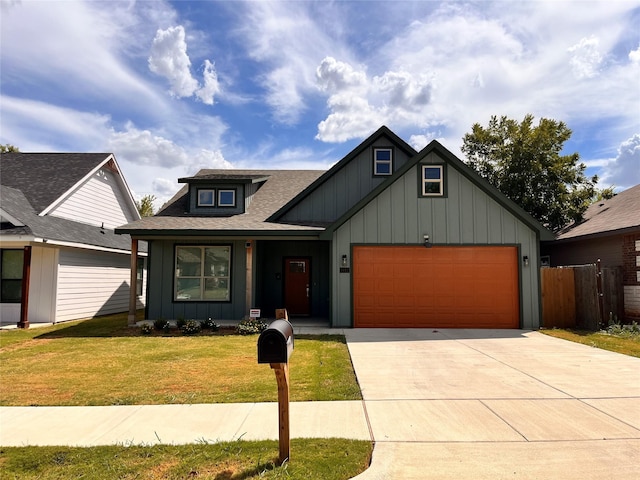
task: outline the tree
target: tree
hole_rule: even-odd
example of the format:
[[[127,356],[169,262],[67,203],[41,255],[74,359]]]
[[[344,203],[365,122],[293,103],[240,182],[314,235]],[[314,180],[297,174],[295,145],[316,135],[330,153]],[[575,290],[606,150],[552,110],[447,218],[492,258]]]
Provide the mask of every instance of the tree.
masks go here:
[[[534,116],[527,114],[521,123],[503,116],[499,118],[492,116],[487,128],[474,123],[471,133],[464,134],[462,151],[467,158],[466,163],[508,197],[548,228],[555,232],[573,221],[579,221],[596,193],[597,175],[589,178],[585,175],[586,165],[579,163],[579,154],[561,155],[564,143],[570,138],[572,131],[562,122],[541,118],[537,126],[533,125]]]
[[[19,151],[18,147],[16,147],[10,144],[0,144],[0,153],[6,153],[19,152]]]
[[[154,215],[154,209],[153,204],[156,199],[155,195],[149,194],[143,197],[138,201],[136,201],[136,206],[141,217],[148,217]]]
[[[610,199],[617,195],[615,191],[615,187],[616,186],[612,185],[608,187],[601,189],[596,189],[595,196],[592,200],[594,202]]]

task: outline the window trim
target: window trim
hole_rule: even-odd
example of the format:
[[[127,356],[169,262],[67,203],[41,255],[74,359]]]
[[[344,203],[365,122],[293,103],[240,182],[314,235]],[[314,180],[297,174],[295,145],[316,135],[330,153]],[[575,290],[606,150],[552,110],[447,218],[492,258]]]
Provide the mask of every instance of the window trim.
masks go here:
[[[217,192],[217,206],[220,208],[235,208],[237,205],[237,194],[236,189],[218,189]],[[232,193],[233,195],[233,203],[231,204],[222,203],[221,199],[221,195],[224,193]]]
[[[445,185],[446,185],[445,179],[446,173],[446,169],[444,164],[420,164],[420,174],[419,178],[420,186],[420,195],[423,197],[446,197]],[[428,168],[440,169],[440,176],[439,180],[433,180],[425,178],[425,173]],[[425,188],[427,184],[438,184],[440,188],[438,193],[431,193],[427,192]]]
[[[391,176],[393,173],[394,151],[393,147],[373,147],[373,176]],[[379,151],[389,151],[389,160],[378,160],[377,155]],[[389,165],[389,172],[378,172],[378,165]]]
[[[233,246],[230,244],[182,244],[175,245],[174,252],[173,289],[173,294],[172,301],[180,303],[185,302],[224,303],[230,303],[232,300],[232,279],[233,257]],[[228,248],[229,254],[227,273],[226,275],[220,275],[208,276],[204,275],[204,265],[205,259],[204,250],[207,248],[217,248]],[[200,267],[200,276],[178,276],[178,250],[181,248],[201,248]],[[205,279],[227,279],[227,298],[218,300],[214,299],[208,299],[204,298]],[[198,278],[200,281],[200,298],[193,299],[189,298],[178,298],[178,280],[185,278]]]
[[[216,205],[216,189],[204,188],[202,189],[197,189],[197,207],[215,207]],[[202,203],[201,200],[201,192],[211,192],[212,202],[211,204],[207,203]]]

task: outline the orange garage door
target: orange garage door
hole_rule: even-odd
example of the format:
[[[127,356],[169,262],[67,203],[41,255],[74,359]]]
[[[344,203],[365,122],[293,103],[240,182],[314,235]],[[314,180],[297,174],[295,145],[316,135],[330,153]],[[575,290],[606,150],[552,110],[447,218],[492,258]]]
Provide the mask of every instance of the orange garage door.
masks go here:
[[[358,246],[353,252],[354,327],[502,328],[519,328],[518,256],[516,247],[490,246],[474,247]]]

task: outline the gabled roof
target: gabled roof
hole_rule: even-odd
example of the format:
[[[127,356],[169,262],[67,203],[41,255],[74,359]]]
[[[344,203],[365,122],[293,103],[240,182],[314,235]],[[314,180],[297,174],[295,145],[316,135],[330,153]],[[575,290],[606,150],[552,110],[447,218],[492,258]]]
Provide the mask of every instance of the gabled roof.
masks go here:
[[[267,235],[271,232],[279,234],[293,233],[298,234],[316,234],[323,229],[318,226],[303,226],[272,222],[267,219],[293,197],[297,195],[319,177],[324,171],[308,170],[214,170],[204,169],[190,179],[197,181],[202,178],[213,179],[217,182],[224,181],[225,178],[264,179],[264,183],[258,189],[244,213],[226,217],[211,217],[189,214],[188,186],[184,186],[154,217],[146,217],[115,229],[117,233],[126,233],[137,236],[160,235],[210,235],[214,232],[219,235],[246,235],[250,232]]]
[[[48,241],[91,246],[122,251],[130,251],[131,247],[130,238],[116,235],[113,231],[63,218],[50,216],[47,213],[54,208],[81,184],[86,181],[97,171],[106,166],[117,173],[133,206],[134,201],[112,153],[36,153],[10,152],[0,154],[0,207],[3,219],[10,223],[3,223],[0,232],[0,239],[9,240],[9,237],[25,236]],[[141,246],[142,252],[146,248]]]
[[[386,181],[378,186],[325,230],[321,237],[327,239],[331,237],[332,233],[392,184],[403,176],[409,170],[414,167],[430,153],[435,152],[451,166],[457,170],[479,188],[493,198],[504,208],[531,228],[539,233],[541,240],[550,240],[554,238],[553,234],[523,209],[508,198],[479,175],[438,142],[434,139],[416,155],[399,169]]]
[[[112,154],[108,153],[32,153],[13,152],[0,154],[0,183],[4,186],[12,187],[21,191],[39,215],[85,178],[113,158]]]
[[[599,201],[590,205],[583,216],[583,220],[573,224],[561,230],[557,236],[557,240],[576,240],[580,237],[599,235],[610,235],[636,231],[640,231],[640,185],[637,185],[618,194],[610,199]]]
[[[346,156],[323,174],[316,180],[280,209],[269,217],[268,221],[276,221],[307,197],[341,169],[347,165],[356,157],[371,146],[377,140],[382,137],[386,136],[400,149],[409,157],[413,156],[418,153],[416,150],[399,137],[386,126],[382,126],[359,145]]]

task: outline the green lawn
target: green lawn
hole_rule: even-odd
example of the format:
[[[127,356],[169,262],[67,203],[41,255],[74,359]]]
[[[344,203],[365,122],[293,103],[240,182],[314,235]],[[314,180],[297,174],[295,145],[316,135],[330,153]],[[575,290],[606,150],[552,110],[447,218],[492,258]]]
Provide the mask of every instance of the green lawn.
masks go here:
[[[138,329],[127,327],[126,315],[115,315],[85,321],[61,324],[53,327],[22,330],[0,331],[0,405],[98,405],[253,402],[277,401],[277,388],[274,374],[269,365],[257,364],[257,335],[248,336],[203,334],[196,336],[185,336],[180,334],[143,336]],[[290,401],[355,400],[361,397],[344,338],[340,336],[297,336],[290,362]]]
[[[371,442],[340,439],[291,439],[291,462],[276,467],[278,452],[278,441],[247,442],[243,441],[213,444],[138,446],[111,446],[84,448],[60,447],[0,447],[0,465],[3,479],[44,480],[80,478],[88,480],[167,479],[240,480],[253,479],[346,480],[365,470],[369,465],[372,449]]]
[[[540,332],[547,335],[603,349],[636,357],[640,357],[640,334],[619,336],[603,332],[597,332],[567,329],[542,329]]]

